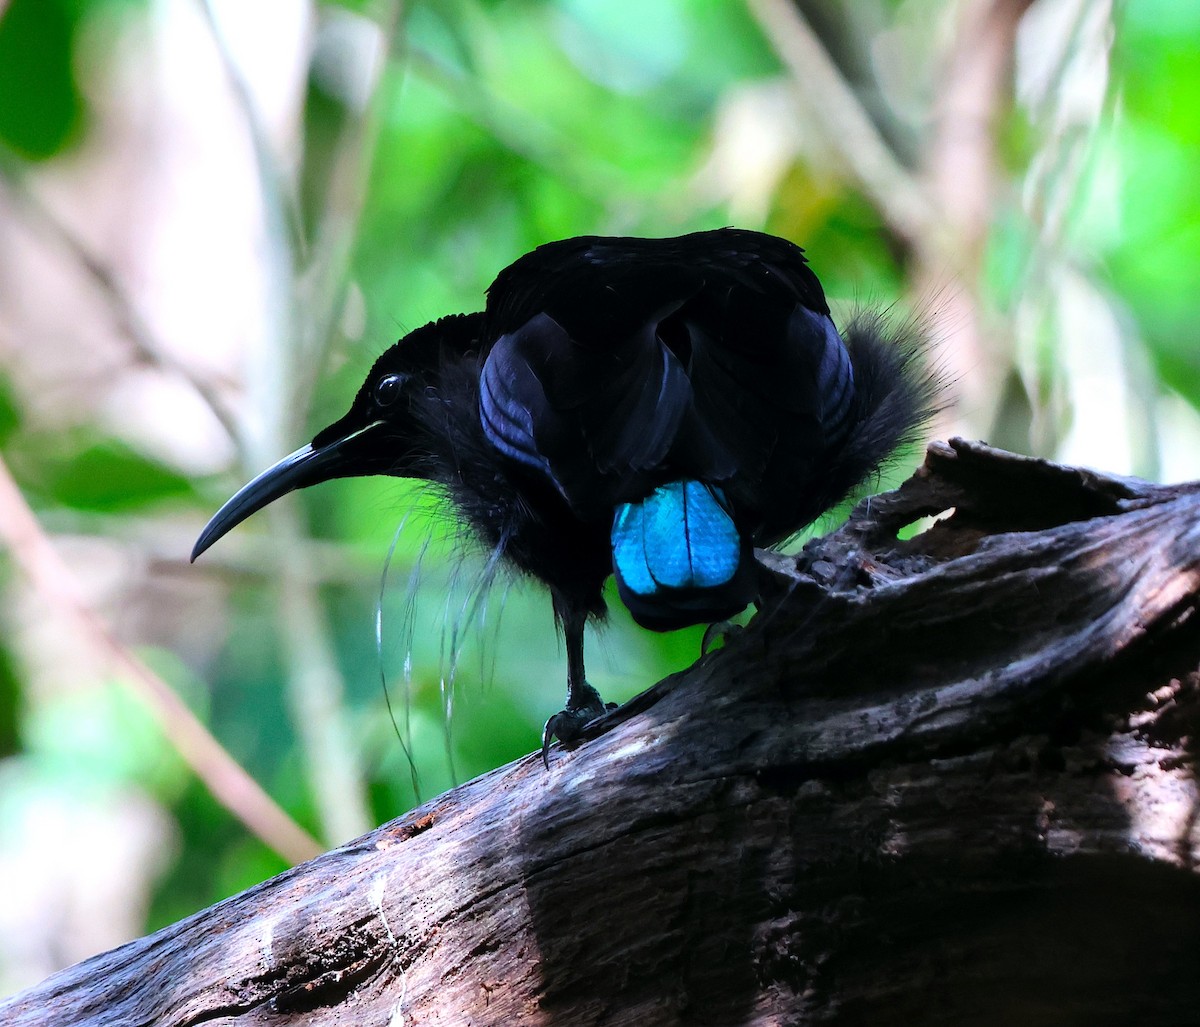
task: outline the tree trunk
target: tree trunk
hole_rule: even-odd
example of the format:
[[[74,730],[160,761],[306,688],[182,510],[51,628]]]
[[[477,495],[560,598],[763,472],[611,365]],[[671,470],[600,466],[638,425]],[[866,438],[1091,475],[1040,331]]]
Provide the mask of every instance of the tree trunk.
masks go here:
[[[1163,1024],[1200,1023],[1200,892],[1196,743],[1200,712],[1200,483],[1166,488],[1036,461],[957,440],[931,445],[925,466],[898,491],[862,502],[845,526],[792,559],[766,554],[776,586],[749,627],[684,673],[666,679],[593,727],[579,745],[552,750],[550,771],[533,755],[462,786],[360,839],[148,937],[70,968],[0,1007],[4,1024],[624,1024]],[[954,509],[912,540],[896,541],[900,527]]]

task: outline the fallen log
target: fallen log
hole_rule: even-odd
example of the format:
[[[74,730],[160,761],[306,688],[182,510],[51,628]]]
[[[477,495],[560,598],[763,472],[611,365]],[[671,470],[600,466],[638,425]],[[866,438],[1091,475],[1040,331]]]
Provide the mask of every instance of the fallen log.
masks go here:
[[[1181,1024],[1200,1018],[1197,740],[1200,723],[1200,483],[1166,487],[1033,460],[958,440],[931,445],[925,465],[899,490],[861,502],[843,527],[791,557],[763,553],[774,583],[757,616],[725,645],[593,725],[579,743],[552,751],[549,772],[534,754],[462,786],[353,842],[163,930],[67,969],[0,1006],[0,1022],[15,1025],[371,1024]],[[901,530],[926,517],[939,518],[908,540]]]

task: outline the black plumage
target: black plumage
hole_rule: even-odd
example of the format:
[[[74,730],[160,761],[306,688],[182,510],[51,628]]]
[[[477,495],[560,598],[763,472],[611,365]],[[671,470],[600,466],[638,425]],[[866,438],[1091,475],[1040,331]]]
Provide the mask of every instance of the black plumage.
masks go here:
[[[336,477],[379,474],[426,479],[444,486],[463,519],[510,564],[547,585],[568,646],[567,708],[548,721],[544,738],[573,736],[605,707],[583,676],[583,629],[587,618],[604,616],[603,581],[616,570],[620,596],[643,626],[666,629],[728,617],[755,599],[757,574],[751,549],[780,542],[810,522],[864,480],[928,416],[934,396],[932,381],[917,366],[919,339],[890,337],[879,318],[861,318],[838,334],[820,285],[798,246],[765,234],[727,228],[666,239],[581,237],[543,245],[499,272],[482,312],[445,317],[407,335],[377,359],[346,415],[244,488],[217,513],[196,544],[192,559],[243,518],[288,491]]]

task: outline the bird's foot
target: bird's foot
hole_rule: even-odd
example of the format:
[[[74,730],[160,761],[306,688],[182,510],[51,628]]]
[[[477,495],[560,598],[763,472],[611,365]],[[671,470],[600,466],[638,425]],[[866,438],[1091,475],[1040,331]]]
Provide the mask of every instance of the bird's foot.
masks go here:
[[[744,630],[742,625],[732,621],[727,620],[711,624],[706,628],[702,638],[700,650],[703,657],[719,642],[722,646],[734,638]]]
[[[547,769],[549,769],[548,750],[552,740],[556,738],[564,742],[572,741],[580,736],[587,724],[608,712],[617,708],[617,703],[605,703],[597,691],[589,685],[584,685],[581,689],[577,689],[575,694],[569,697],[567,707],[549,718],[545,724],[542,736],[542,756]]]

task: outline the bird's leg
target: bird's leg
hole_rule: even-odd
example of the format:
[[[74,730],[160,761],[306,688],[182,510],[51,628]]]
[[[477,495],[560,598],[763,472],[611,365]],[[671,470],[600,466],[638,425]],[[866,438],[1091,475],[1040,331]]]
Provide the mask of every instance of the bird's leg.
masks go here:
[[[548,770],[548,750],[551,740],[556,737],[563,741],[570,741],[579,736],[587,723],[616,707],[615,703],[605,704],[597,690],[587,683],[585,678],[583,649],[586,614],[570,609],[565,609],[556,602],[556,609],[563,624],[568,664],[566,705],[563,710],[549,718],[544,727],[542,738],[542,754]]]

